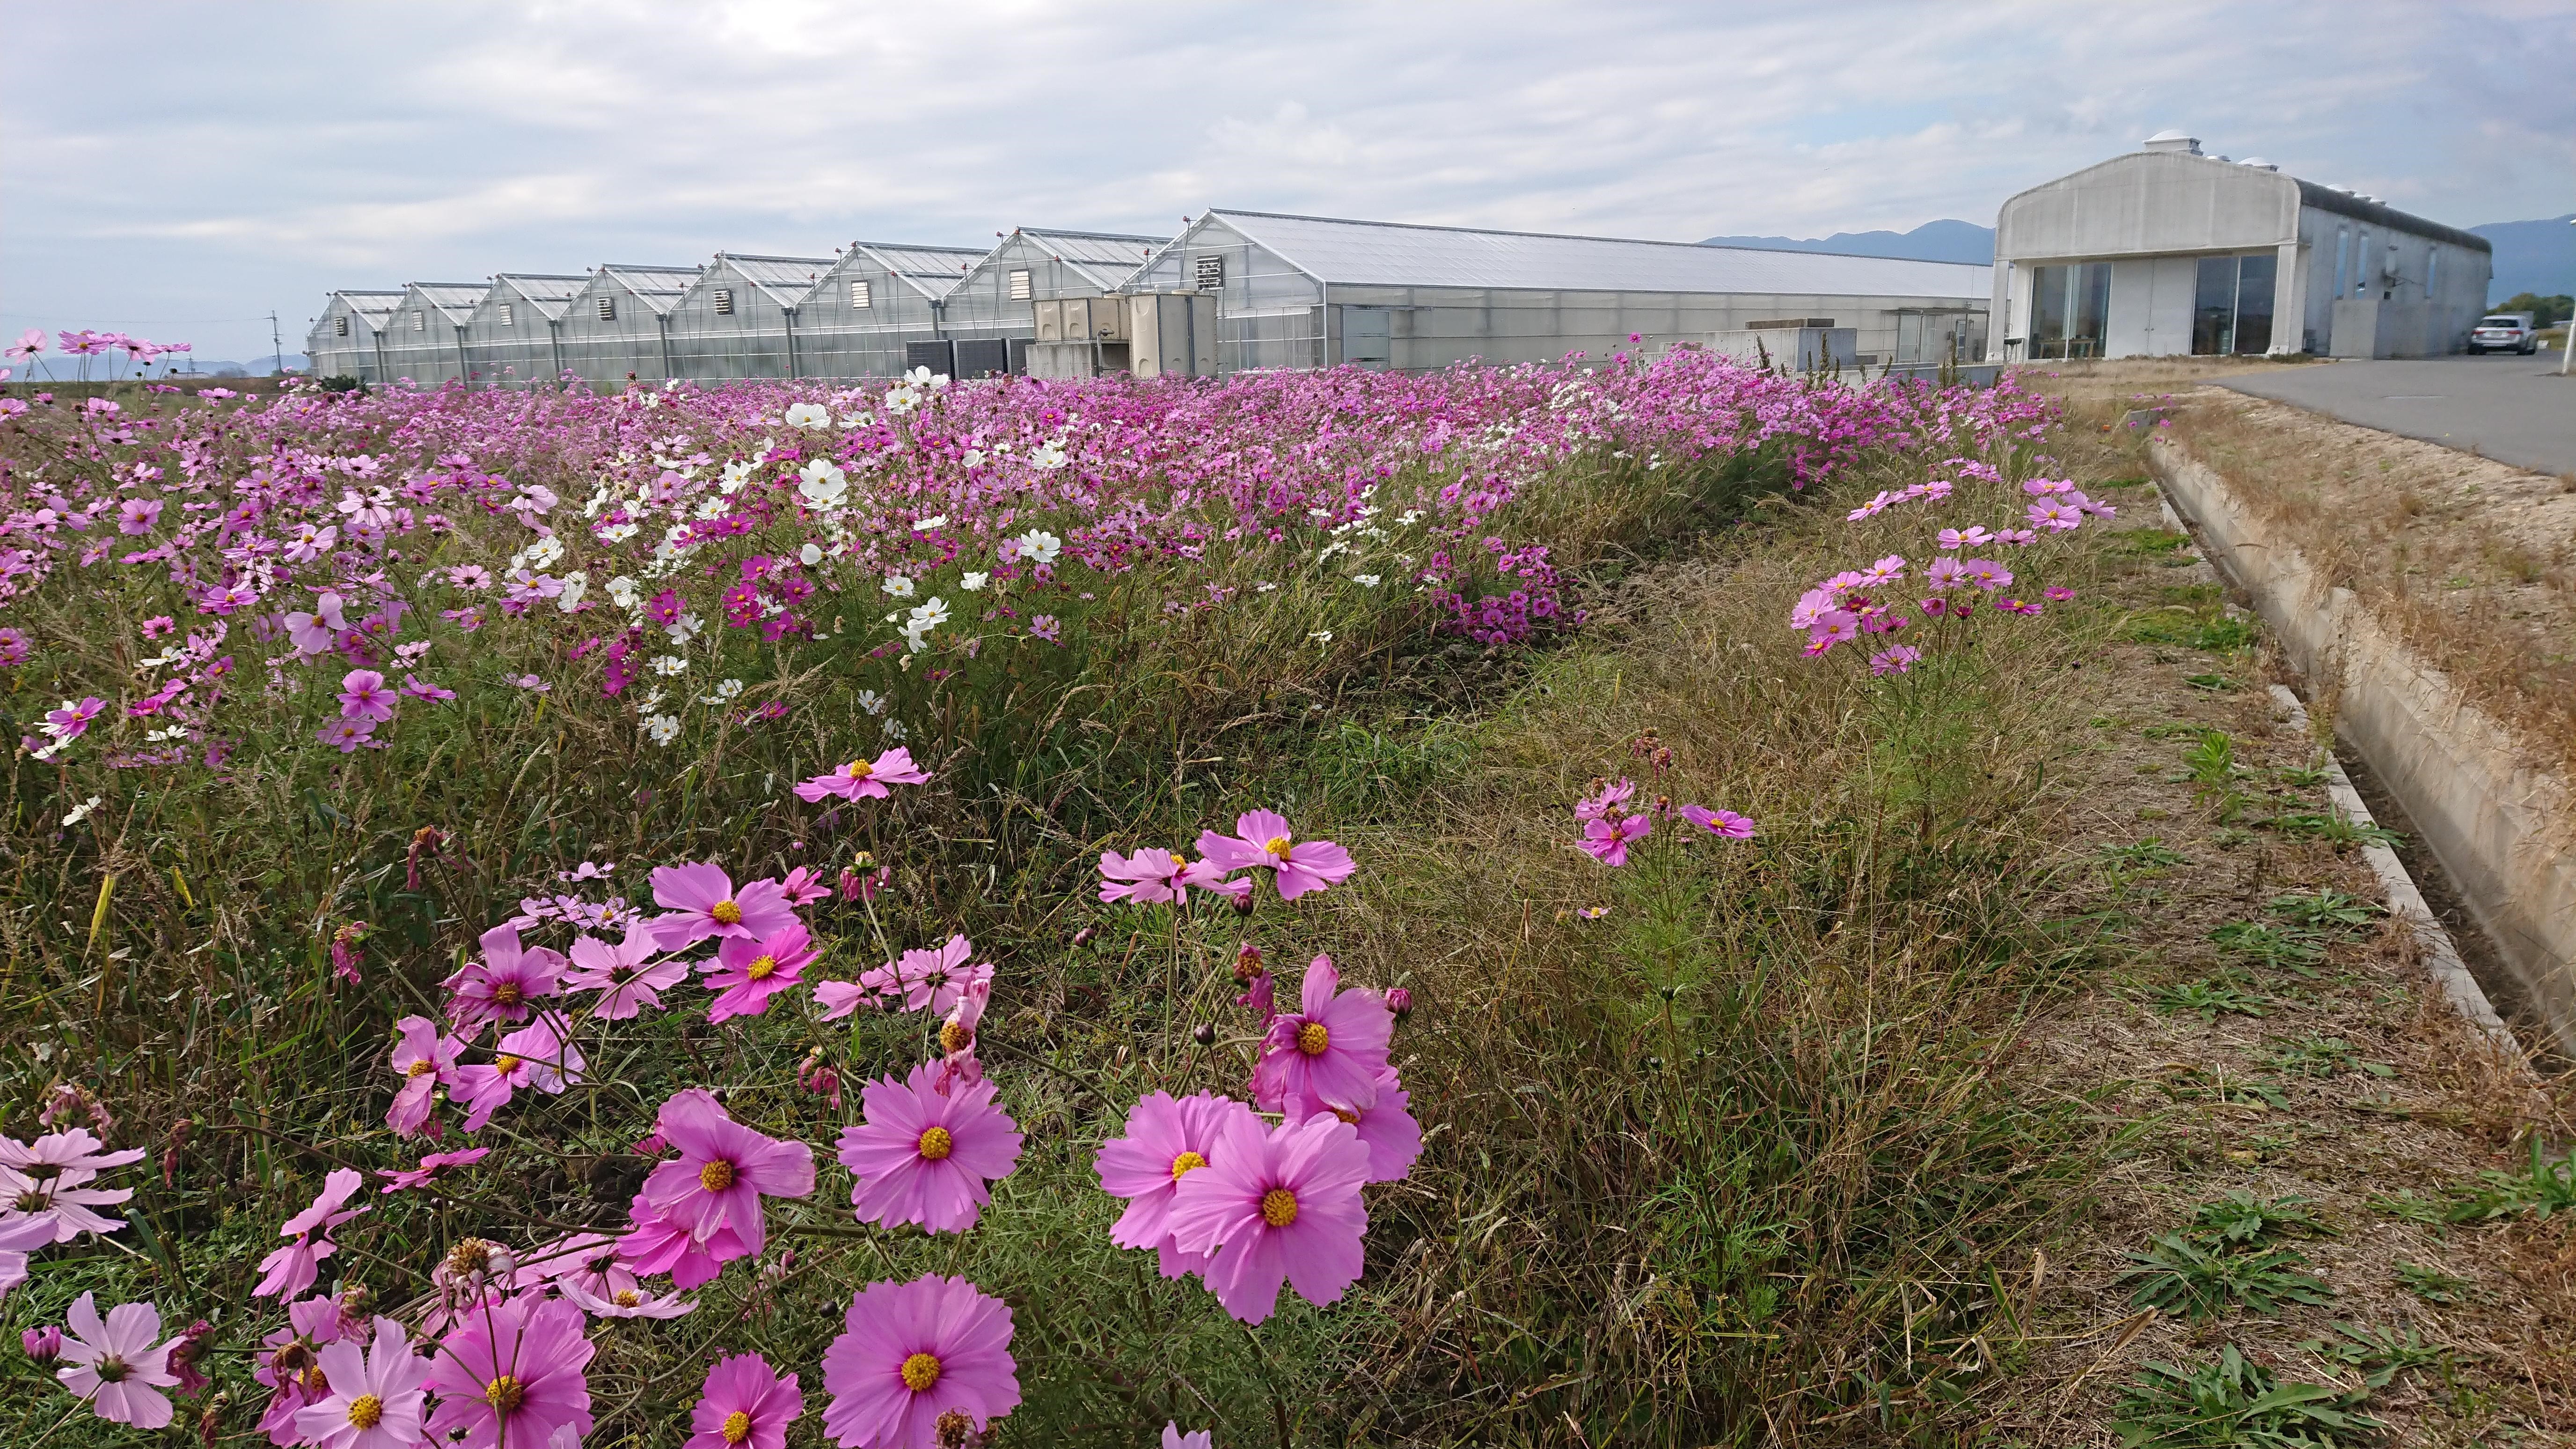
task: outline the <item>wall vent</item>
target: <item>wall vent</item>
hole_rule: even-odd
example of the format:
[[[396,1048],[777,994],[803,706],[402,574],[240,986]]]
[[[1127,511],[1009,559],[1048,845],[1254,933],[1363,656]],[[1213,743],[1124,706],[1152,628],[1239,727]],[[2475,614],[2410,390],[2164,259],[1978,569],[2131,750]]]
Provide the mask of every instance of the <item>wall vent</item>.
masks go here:
[[[1008,278],[1008,296],[1010,300],[1030,300],[1033,295],[1031,272],[1025,269],[1010,271]]]
[[[346,316],[335,317],[335,336],[346,337],[350,335],[349,320]]]
[[[867,309],[872,307],[871,285],[868,279],[853,279],[849,285],[849,305],[854,309]]]
[[[1198,290],[1212,292],[1221,290],[1224,282],[1225,260],[1221,254],[1201,254],[1194,258],[1194,284]]]
[[[603,296],[596,299],[596,318],[601,321],[614,321],[616,317],[616,303],[613,297]]]
[[[514,310],[514,304],[505,302],[498,305],[498,316],[499,324],[505,327],[514,326],[515,321]]]
[[[425,311],[415,310],[412,314],[412,331],[421,332],[425,331],[426,323]]]
[[[731,288],[715,288],[712,293],[715,314],[721,316],[729,316],[734,314],[734,294]]]

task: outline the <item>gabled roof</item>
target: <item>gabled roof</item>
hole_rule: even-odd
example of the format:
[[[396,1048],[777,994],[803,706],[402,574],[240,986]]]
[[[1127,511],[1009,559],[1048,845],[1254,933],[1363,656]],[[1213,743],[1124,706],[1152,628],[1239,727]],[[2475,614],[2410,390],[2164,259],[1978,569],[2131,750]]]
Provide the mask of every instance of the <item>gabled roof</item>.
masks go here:
[[[594,283],[601,279],[612,281],[622,290],[634,296],[657,314],[667,314],[705,269],[699,266],[670,266],[623,264],[603,264],[593,276]]]
[[[933,301],[945,296],[987,252],[983,249],[888,243],[853,242],[851,252],[870,261]]]
[[[462,324],[490,291],[490,283],[461,283],[413,282],[406,288],[405,297],[416,294],[453,324]]]
[[[399,307],[405,292],[398,290],[338,290],[329,295],[372,326],[380,328]]]
[[[1072,267],[1079,274],[1104,289],[1116,287],[1132,276],[1167,238],[1132,235],[1020,228],[1013,235],[1026,240],[1048,255]]]
[[[575,296],[589,283],[588,275],[536,274],[505,274],[494,275],[494,290],[507,289],[526,301],[549,320],[559,319]]]
[[[837,258],[778,257],[718,252],[715,259],[763,291],[782,306],[792,307],[802,299],[822,276],[837,264]]]
[[[1211,223],[1222,223],[1320,281],[1334,284],[1514,289],[1984,298],[1992,293],[1992,270],[1986,266],[1818,253],[1784,252],[1696,244],[1432,226],[1212,209],[1165,250],[1182,248]]]

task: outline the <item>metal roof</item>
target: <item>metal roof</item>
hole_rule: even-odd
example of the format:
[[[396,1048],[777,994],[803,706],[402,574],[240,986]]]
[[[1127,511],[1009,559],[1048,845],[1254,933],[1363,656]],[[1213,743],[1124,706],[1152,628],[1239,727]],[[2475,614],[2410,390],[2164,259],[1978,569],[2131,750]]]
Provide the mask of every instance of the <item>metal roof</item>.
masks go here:
[[[837,264],[837,258],[783,257],[718,252],[716,260],[759,288],[783,306],[792,307],[806,295],[820,278]]]
[[[1050,256],[1073,267],[1079,273],[1105,289],[1116,287],[1132,276],[1167,238],[1145,236],[1018,228],[1014,235],[1025,238]]]
[[[1992,271],[1985,266],[1821,253],[1784,252],[1694,244],[1417,225],[1213,209],[1172,245],[1179,246],[1212,220],[1222,223],[1323,283],[1513,289],[1985,298],[1991,295]]]
[[[405,297],[416,294],[454,324],[462,324],[490,291],[490,283],[458,283],[414,282],[406,290]]]
[[[380,328],[399,308],[401,300],[406,294],[402,291],[341,290],[331,293],[332,297],[346,305],[350,311],[373,326]]]
[[[704,267],[615,264],[602,264],[596,276],[607,278],[659,314],[667,314],[703,271]]]
[[[514,293],[528,302],[549,320],[559,319],[572,300],[591,280],[587,275],[537,274],[494,274],[494,291],[506,286]]]
[[[983,249],[905,244],[854,242],[851,249],[854,255],[864,257],[934,301],[947,294],[987,252]]]
[[[2380,202],[2369,200],[2347,191],[2294,177],[2303,205],[2436,239],[2474,250],[2492,252],[2492,243],[2488,238],[2408,213]]]

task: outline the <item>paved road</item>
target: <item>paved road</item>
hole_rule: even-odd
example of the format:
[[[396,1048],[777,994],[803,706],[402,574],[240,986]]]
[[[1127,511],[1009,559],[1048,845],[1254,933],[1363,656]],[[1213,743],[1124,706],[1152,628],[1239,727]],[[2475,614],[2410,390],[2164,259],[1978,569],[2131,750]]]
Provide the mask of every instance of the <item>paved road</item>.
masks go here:
[[[2228,388],[2285,402],[2365,426],[2442,444],[2549,474],[2576,472],[2576,377],[2559,377],[2554,351],[2527,357],[2512,354],[2403,361],[2341,361],[2211,379]]]

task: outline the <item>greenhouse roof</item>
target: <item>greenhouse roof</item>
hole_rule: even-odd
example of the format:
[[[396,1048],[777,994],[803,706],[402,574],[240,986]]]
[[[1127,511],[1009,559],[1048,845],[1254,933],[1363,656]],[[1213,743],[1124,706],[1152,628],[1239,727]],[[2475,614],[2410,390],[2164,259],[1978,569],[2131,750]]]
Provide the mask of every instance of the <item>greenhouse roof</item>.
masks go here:
[[[538,274],[495,274],[494,281],[496,289],[504,285],[534,306],[548,319],[559,319],[571,301],[590,281],[587,275]]]
[[[598,272],[614,281],[657,313],[667,313],[703,271],[704,267],[615,264],[602,264]]]
[[[440,311],[451,323],[462,324],[490,291],[490,283],[452,283],[416,282],[411,284],[405,295],[417,293],[430,305]]]
[[[1323,282],[1350,285],[1983,298],[1991,294],[1992,272],[1985,266],[1830,254],[1781,252],[1680,243],[1472,229],[1212,209],[1192,230],[1216,220]]]
[[[342,302],[353,312],[371,324],[379,327],[399,309],[400,301],[406,295],[403,291],[341,290],[330,294]]]
[[[724,253],[718,252],[715,259],[759,288],[783,306],[793,306],[803,298],[820,278],[837,264],[837,258],[782,257]]]
[[[1100,286],[1110,288],[1125,282],[1166,239],[1157,237],[1020,228],[1018,234]]]
[[[853,243],[852,252],[868,257],[890,274],[903,280],[934,301],[943,296],[987,253],[983,249],[859,242]]]

